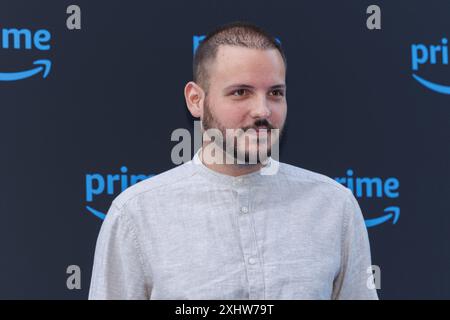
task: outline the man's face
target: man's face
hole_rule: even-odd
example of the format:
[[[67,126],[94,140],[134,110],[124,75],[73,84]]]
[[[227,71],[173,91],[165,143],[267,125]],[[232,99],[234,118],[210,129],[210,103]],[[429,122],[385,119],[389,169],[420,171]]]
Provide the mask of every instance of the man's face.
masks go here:
[[[250,155],[256,156],[258,162],[262,159],[258,156],[271,153],[271,146],[279,141],[275,137],[271,139],[270,129],[280,129],[280,135],[285,122],[287,111],[285,80],[285,68],[283,60],[277,49],[260,50],[224,45],[220,45],[216,59],[208,68],[209,82],[209,88],[204,105],[202,123],[205,130],[213,128],[220,130],[224,138],[224,144],[229,143],[226,138],[226,129],[242,129],[245,133],[241,135],[237,134],[236,143],[231,142],[235,150],[231,156],[249,159]],[[267,129],[267,139],[264,139],[265,135],[256,131],[259,129]]]

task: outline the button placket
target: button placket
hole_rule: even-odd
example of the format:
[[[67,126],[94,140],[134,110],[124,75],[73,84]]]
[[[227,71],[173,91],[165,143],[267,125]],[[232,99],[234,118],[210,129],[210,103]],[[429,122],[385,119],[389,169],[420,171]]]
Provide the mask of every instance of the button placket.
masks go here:
[[[248,185],[244,185],[237,188],[238,200],[238,220],[241,243],[245,261],[245,265],[249,284],[249,293],[250,299],[264,299],[264,283],[262,266],[259,262],[258,252],[254,229],[253,221],[251,215],[250,199],[249,198],[250,191]]]

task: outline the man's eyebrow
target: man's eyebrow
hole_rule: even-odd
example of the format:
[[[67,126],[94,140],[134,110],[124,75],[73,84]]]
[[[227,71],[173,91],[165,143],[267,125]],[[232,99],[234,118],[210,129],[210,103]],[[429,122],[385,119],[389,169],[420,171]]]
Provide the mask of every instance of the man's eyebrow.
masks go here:
[[[274,89],[286,89],[286,85],[284,84],[279,84],[277,85],[272,86],[269,88]]]
[[[237,88],[250,89],[254,89],[254,87],[250,85],[242,84],[235,84],[228,86],[223,90],[237,89]],[[286,85],[284,84],[278,84],[270,87],[270,89],[286,89]]]

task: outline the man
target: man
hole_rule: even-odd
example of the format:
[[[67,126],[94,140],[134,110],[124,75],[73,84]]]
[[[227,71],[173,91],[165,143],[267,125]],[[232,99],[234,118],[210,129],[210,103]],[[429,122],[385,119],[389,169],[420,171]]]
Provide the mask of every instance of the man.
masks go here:
[[[193,116],[201,119],[205,140],[191,161],[128,188],[113,201],[98,236],[89,299],[378,299],[376,291],[370,287],[371,263],[368,237],[361,211],[351,191],[332,179],[320,174],[280,162],[270,155],[279,141],[287,113],[286,86],[286,59],[282,48],[275,39],[256,26],[239,22],[223,26],[210,33],[199,46],[194,56],[194,79],[185,86],[185,96],[188,108]],[[209,139],[215,130],[222,135],[222,139]],[[234,137],[227,136],[227,129],[240,131]],[[276,168],[263,174],[265,168]]]

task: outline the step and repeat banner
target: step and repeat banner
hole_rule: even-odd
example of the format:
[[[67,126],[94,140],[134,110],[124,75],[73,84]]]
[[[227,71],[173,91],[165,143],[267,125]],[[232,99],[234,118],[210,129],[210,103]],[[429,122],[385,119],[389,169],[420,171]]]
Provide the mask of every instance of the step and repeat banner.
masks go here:
[[[86,299],[88,295],[95,245],[100,227],[112,200],[126,188],[176,166],[171,160],[172,149],[180,141],[173,141],[171,133],[181,128],[194,132],[194,119],[187,110],[183,92],[185,84],[192,79],[192,59],[196,48],[206,34],[219,25],[234,21],[251,21],[273,34],[283,45],[288,60],[287,81],[288,114],[285,137],[280,151],[281,161],[324,174],[335,179],[352,190],[361,207],[369,234],[373,264],[377,266],[380,299],[415,299],[450,298],[450,70],[449,62],[450,1],[376,1],[352,0],[330,1],[112,1],[46,1],[1,0],[0,5],[0,293],[0,299]]]

